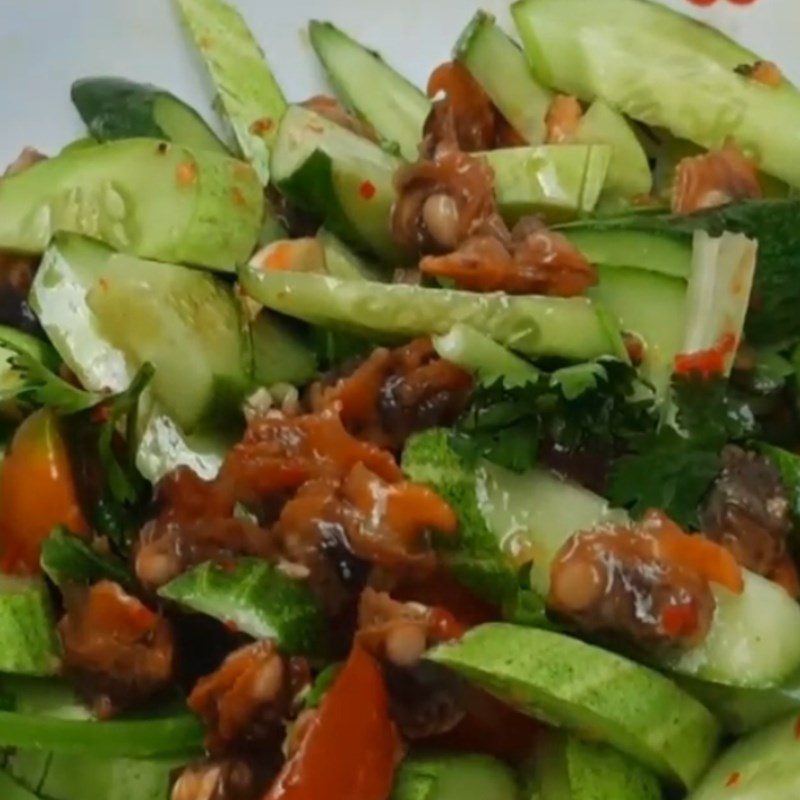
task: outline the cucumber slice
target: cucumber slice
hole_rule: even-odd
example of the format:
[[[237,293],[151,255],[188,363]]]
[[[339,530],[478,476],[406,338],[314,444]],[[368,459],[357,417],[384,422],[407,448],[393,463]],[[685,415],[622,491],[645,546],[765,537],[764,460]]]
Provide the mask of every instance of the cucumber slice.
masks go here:
[[[398,253],[390,232],[390,216],[395,197],[394,174],[401,162],[378,146],[307,109],[292,105],[286,113],[280,126],[271,161],[272,178],[276,186],[298,205],[319,216],[332,231],[347,241],[364,248],[387,260],[396,260]]]
[[[267,271],[297,271],[312,272],[324,274],[327,272],[325,254],[321,244],[314,236],[305,238],[276,240],[262,248],[249,260],[252,267]]]
[[[541,800],[620,800],[661,800],[661,791],[658,780],[653,773],[607,745],[586,742],[563,732],[552,730],[541,734],[536,749],[536,784]]]
[[[718,741],[718,726],[712,715],[696,700],[662,675],[612,653],[559,634],[494,622],[473,629],[458,643],[441,646],[428,653],[427,658],[449,668],[523,712],[565,728],[590,740],[609,744],[666,778],[690,787],[696,783],[713,758]]]
[[[800,795],[800,770],[797,765],[800,754],[800,740],[798,736],[798,720],[796,714],[736,743],[720,758],[704,778],[701,784],[690,796],[689,800],[796,800]]]
[[[795,673],[777,686],[759,689],[740,688],[689,679],[681,679],[681,684],[711,710],[723,725],[727,732],[736,735],[750,732],[789,714],[800,712],[800,673]]]
[[[255,169],[263,185],[269,182],[270,151],[275,141],[278,125],[286,109],[286,102],[261,49],[240,13],[231,5],[221,0],[177,0],[184,21],[208,69],[225,114],[231,125],[242,152]]]
[[[604,187],[613,149],[606,145],[594,145],[545,145],[537,147],[499,149],[483,154],[495,173],[495,196],[503,216],[510,221],[514,221],[525,215],[540,214],[550,221],[560,221],[594,209]]]
[[[323,248],[327,273],[338,278],[356,280],[385,281],[386,274],[357,254],[332,233],[323,228],[317,233],[317,239]]]
[[[196,111],[172,94],[155,86],[112,77],[95,77],[74,81],[71,90],[72,100],[92,136],[98,141],[143,137],[161,139],[201,150],[208,150],[229,156],[228,150]]]
[[[30,302],[49,338],[64,361],[84,386],[94,391],[120,392],[126,390],[135,374],[135,370],[124,353],[113,346],[100,335],[97,321],[88,306],[86,296],[90,288],[101,277],[95,268],[97,253],[103,250],[100,246],[71,235],[59,235],[45,254],[31,290]],[[224,436],[205,437],[197,434],[188,438],[158,403],[153,403],[149,391],[141,404],[139,426],[139,446],[137,450],[137,465],[144,476],[154,482],[177,466],[186,465],[203,477],[210,478],[215,475],[230,444]],[[164,265],[165,272],[172,268]]]
[[[161,588],[158,593],[162,598],[173,601],[189,609],[212,616],[235,629],[258,639],[274,639],[282,652],[289,654],[319,654],[322,650],[325,622],[324,615],[307,585],[287,576],[274,566],[255,559],[242,559],[232,568],[206,563],[180,576]]]
[[[453,290],[431,289],[399,284],[391,285],[345,280],[308,273],[266,272],[247,266],[240,271],[240,281],[249,295],[269,308],[327,328],[344,327],[370,338],[381,336],[411,337],[446,333],[458,322],[468,324],[495,340],[523,354],[533,356],[558,356],[579,360],[618,354],[619,344],[614,331],[591,302],[583,298],[567,299],[536,296],[508,296],[501,294],[476,294]]]
[[[588,294],[616,317],[622,330],[636,335],[645,346],[641,372],[653,385],[660,398],[668,392],[676,354],[682,353],[687,317],[687,289],[685,281],[647,270],[602,266],[598,269],[600,281]]]
[[[756,155],[763,170],[795,186],[800,185],[800,165],[796,157],[800,141],[800,92],[786,80],[778,87],[767,87],[735,72],[737,65],[754,63],[759,58],[715,30],[654,3],[625,0],[598,3],[593,0],[521,0],[513,6],[513,14],[535,75],[546,85],[553,86],[588,101],[598,97],[629,116],[711,149],[721,147],[729,137]]]
[[[398,769],[390,800],[488,800],[519,800],[519,790],[513,773],[508,767],[492,757],[477,755],[451,755],[413,756],[402,762]]]
[[[143,257],[230,271],[251,254],[258,236],[263,210],[263,195],[254,171],[239,161],[207,151],[191,151],[182,146],[148,139],[121,140],[74,151],[42,162],[17,175],[4,179],[0,185],[0,248],[35,254],[43,253],[55,231],[80,233],[105,242],[117,250]]]
[[[669,277],[686,279],[690,278],[692,261],[692,238],[684,233],[653,232],[622,228],[614,230],[597,229],[591,221],[570,224],[558,229],[594,264],[618,267],[627,267],[656,272]]]
[[[530,144],[535,145],[543,143],[546,137],[546,116],[554,94],[535,80],[524,54],[516,44],[500,27],[493,16],[483,11],[478,11],[462,34],[455,48],[455,56],[471,73],[514,129]]]
[[[188,433],[212,417],[215,424],[237,418],[239,405],[247,387],[252,366],[248,336],[242,330],[242,319],[229,287],[204,273],[186,268],[147,261],[116,253],[88,240],[62,238],[54,245],[60,256],[73,264],[88,279],[85,300],[94,317],[98,334],[124,355],[126,362],[136,369],[146,362],[152,363],[156,371],[152,383],[152,391],[169,413]]]
[[[11,756],[6,767],[7,773],[20,785],[49,800],[87,800],[87,786],[92,786],[92,796],[104,800],[168,800],[172,781],[172,774],[186,763],[185,759],[175,758],[140,760],[121,758],[109,759],[85,755],[50,753],[34,751],[18,751]],[[3,794],[3,800],[9,800]]]
[[[403,159],[416,161],[425,122],[431,110],[431,103],[423,93],[386,63],[379,54],[366,48],[330,23],[313,20],[309,25],[310,41],[325,70],[336,93],[343,103],[374,128],[383,140],[398,147]]]
[[[39,676],[55,675],[60,666],[60,647],[55,629],[52,605],[45,583],[40,578],[28,578],[0,574],[0,672]]]
[[[627,199],[640,195],[649,195],[653,186],[653,179],[646,153],[630,125],[622,115],[601,100],[596,100],[582,117],[574,137],[574,141],[585,144],[603,144],[611,146],[612,152],[604,188],[604,198],[617,197]]]
[[[289,326],[287,322],[268,312],[264,311],[259,314],[252,326],[254,362],[254,381],[257,386],[270,387],[279,384],[303,385],[314,379],[317,374],[317,359],[315,353],[309,348],[300,335]]]
[[[88,754],[100,758],[152,758],[176,755],[193,755],[202,751],[203,730],[196,717],[188,712],[144,719],[117,719],[103,722],[93,719],[85,706],[78,702],[72,689],[65,684],[53,681],[12,679],[4,677],[0,679],[0,689],[14,700],[14,711],[0,711],[0,747],[73,754]]]
[[[490,385],[501,379],[508,388],[537,382],[542,375],[533,365],[516,355],[509,350],[468,325],[456,324],[450,332],[442,336],[433,336],[433,344],[439,356],[475,374],[484,385]]]

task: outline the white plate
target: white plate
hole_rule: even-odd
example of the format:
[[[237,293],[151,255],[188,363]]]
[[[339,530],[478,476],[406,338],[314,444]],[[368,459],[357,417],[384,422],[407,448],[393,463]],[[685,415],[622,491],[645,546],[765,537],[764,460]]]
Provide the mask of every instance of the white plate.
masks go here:
[[[82,132],[80,123],[68,100],[70,82],[86,75],[117,75],[163,85],[193,104],[210,117],[210,90],[181,30],[171,0],[0,0],[0,164],[9,161],[26,143],[51,153]],[[343,0],[236,0],[264,47],[287,95],[300,100],[323,87],[323,82],[303,32],[309,18],[331,19],[380,51],[411,78],[422,84],[433,66],[446,58],[457,36],[475,9],[481,5],[507,20],[507,0]],[[714,23],[760,53],[778,62],[794,80],[800,82],[800,2],[796,0],[760,0],[746,7],[719,0],[708,9],[699,9],[685,0],[663,0],[668,4]]]

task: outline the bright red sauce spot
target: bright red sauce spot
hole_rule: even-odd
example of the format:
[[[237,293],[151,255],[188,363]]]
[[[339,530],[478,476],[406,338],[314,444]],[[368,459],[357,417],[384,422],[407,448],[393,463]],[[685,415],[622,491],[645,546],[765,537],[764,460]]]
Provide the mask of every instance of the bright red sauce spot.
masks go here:
[[[799,741],[800,739],[800,717],[798,717],[797,721],[796,721],[794,730],[795,736]]]
[[[732,773],[728,778],[725,785],[727,789],[735,786],[739,784],[741,780],[741,773],[737,771]]]
[[[675,358],[675,372],[681,375],[698,374],[706,379],[720,375],[724,372],[727,358],[730,354],[735,352],[738,346],[738,341],[736,336],[732,334],[725,334],[713,348],[688,354],[678,354]]]
[[[717,0],[689,0],[689,2],[695,5],[703,7],[711,6],[717,2]],[[756,1],[754,0],[728,0],[731,4],[738,5],[748,5]]]
[[[362,182],[359,188],[359,192],[362,198],[366,200],[371,200],[376,194],[377,190],[374,184],[370,180],[366,180]]]

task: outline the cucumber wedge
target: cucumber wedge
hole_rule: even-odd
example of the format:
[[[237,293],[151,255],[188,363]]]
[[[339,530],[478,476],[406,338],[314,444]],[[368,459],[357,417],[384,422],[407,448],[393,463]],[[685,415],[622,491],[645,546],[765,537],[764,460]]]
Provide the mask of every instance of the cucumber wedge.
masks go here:
[[[142,759],[112,758],[100,758],[89,755],[50,753],[35,751],[17,751],[8,760],[6,771],[19,785],[36,791],[38,796],[53,800],[86,800],[87,786],[92,785],[92,796],[106,800],[167,800],[172,783],[172,774],[186,762],[186,758]],[[3,793],[3,800],[10,800]]]
[[[339,99],[352,111],[372,126],[387,144],[397,146],[402,157],[410,161],[416,161],[425,123],[431,109],[431,103],[424,93],[404,78],[385,62],[379,54],[364,47],[331,23],[313,20],[309,25],[310,40]]]
[[[525,56],[518,46],[500,27],[493,16],[483,11],[478,11],[462,34],[455,48],[455,56],[470,72],[513,128],[531,145],[544,143],[546,136],[546,116],[554,94],[535,79]]]
[[[149,139],[137,139],[112,142],[70,152],[42,162],[0,183],[0,249],[41,254],[56,231],[76,232],[102,241],[117,250],[147,258],[230,271],[249,256],[257,242],[263,210],[263,195],[254,171],[242,162],[207,151],[192,151],[182,146]]]
[[[239,404],[249,383],[252,366],[249,336],[244,330],[240,313],[229,287],[204,273],[186,268],[152,262],[113,252],[99,244],[67,236],[53,245],[59,257],[66,260],[87,279],[84,299],[93,315],[98,334],[125,357],[126,374],[149,361],[157,370],[152,382],[152,391],[174,419],[189,433],[213,416],[215,424],[236,418]],[[54,293],[53,284],[43,287],[47,292]]]
[[[331,231],[348,242],[366,249],[387,260],[396,260],[399,252],[392,239],[390,228],[391,209],[395,199],[394,174],[401,162],[378,146],[307,109],[292,105],[286,113],[279,128],[271,160],[272,178],[276,186],[297,204],[320,217]]]
[[[226,116],[230,123],[243,154],[255,169],[263,185],[269,182],[270,150],[274,143],[279,123],[286,109],[286,102],[261,49],[240,13],[232,5],[220,0],[176,0],[186,25],[208,69]]]
[[[254,382],[256,386],[269,388],[277,384],[288,384],[299,386],[306,384],[317,375],[317,359],[315,354],[304,341],[302,336],[285,322],[270,312],[262,311],[252,325],[254,368]]]
[[[397,772],[390,800],[489,800],[519,800],[519,791],[513,772],[505,765],[491,756],[477,755],[448,755],[412,756],[401,763]]]
[[[46,586],[40,578],[27,578],[0,574],[0,672],[39,676],[49,676],[55,674],[60,666],[60,647],[56,633],[52,605]]]
[[[45,254],[31,290],[31,304],[50,340],[63,360],[85,387],[94,391],[120,392],[126,390],[135,374],[135,369],[128,356],[101,335],[98,321],[88,305],[87,294],[102,276],[97,267],[107,264],[105,247],[65,233],[57,237]],[[225,437],[206,438],[198,435],[187,437],[159,403],[153,402],[151,392],[147,392],[140,410],[140,440],[136,461],[142,474],[153,482],[177,466],[186,465],[204,477],[214,477],[229,443]],[[114,254],[109,260],[119,263],[127,259],[123,256]],[[161,265],[167,273],[173,267]]]
[[[653,186],[653,178],[646,154],[631,126],[625,118],[602,100],[596,100],[583,115],[573,140],[585,144],[604,144],[613,148],[604,187],[604,199],[622,198],[629,199],[638,195],[649,195]]]
[[[317,233],[317,239],[323,248],[327,273],[334,277],[355,280],[384,281],[386,277],[385,271],[381,271],[377,266],[369,262],[356,253],[337,237],[329,231],[323,228]]]
[[[638,337],[644,345],[644,357],[640,369],[643,376],[651,382],[660,397],[664,397],[668,391],[676,354],[682,352],[687,318],[687,288],[686,281],[647,270],[602,265],[598,270],[600,281],[588,294],[618,319],[621,329]]]
[[[619,656],[568,637],[550,632],[496,623],[473,628],[459,643],[438,647],[427,655],[430,660],[449,668],[523,712],[550,722],[591,740],[609,744],[668,780],[677,781],[690,788],[696,783],[712,760],[718,743],[718,726],[712,715],[696,700],[662,675]]]
[[[187,712],[171,713],[146,719],[117,719],[110,721],[97,721],[77,699],[73,690],[64,683],[49,680],[11,679],[4,676],[0,678],[0,688],[13,702],[14,711],[0,711],[0,747],[60,753],[90,755],[100,758],[157,758],[178,755],[193,755],[201,752],[203,734],[202,727],[194,715]]]
[[[212,151],[229,156],[229,151],[196,111],[166,90],[150,85],[113,77],[95,77],[77,80],[71,87],[71,98],[93,138],[101,142],[118,139],[147,137],[169,141],[195,149]]]
[[[620,800],[661,800],[662,795],[658,780],[654,774],[634,761],[606,745],[586,742],[562,731],[551,730],[542,733],[536,748],[535,766],[536,774],[534,785],[538,788],[540,800]]]
[[[757,62],[758,57],[728,39],[725,35],[655,3],[621,0],[599,3],[594,0],[518,0],[512,11],[534,73],[541,82],[589,101],[600,98],[620,112],[708,148],[720,148],[729,137],[756,156],[762,170],[795,186],[800,185],[800,162],[795,158],[800,144],[800,92],[786,80],[779,87],[768,87],[735,72],[736,66]]]
[[[799,718],[793,714],[790,718],[783,720],[736,743],[721,757],[707,774],[699,786],[690,796],[689,800],[796,800],[800,795],[800,770],[797,765],[800,754],[800,740],[797,735]]]
[[[368,337],[410,337],[447,333],[456,323],[465,323],[514,350],[529,356],[556,356],[578,360],[619,354],[618,334],[593,304],[584,298],[568,299],[527,296],[510,297],[502,294],[479,294],[443,289],[431,289],[399,284],[391,285],[347,280],[301,272],[267,272],[246,265],[240,272],[240,281],[247,294],[268,308],[328,328],[344,328]]]
[[[281,651],[287,654],[321,654],[325,617],[307,585],[287,576],[274,566],[255,559],[242,559],[231,569],[207,563],[185,573],[161,588],[158,593],[162,598],[171,600],[187,608],[213,617],[256,639],[274,639]]]
[[[783,681],[780,685],[761,689],[749,689],[687,679],[682,679],[681,684],[713,712],[728,733],[738,735],[751,732],[791,713],[800,713],[800,671]]]
[[[569,223],[558,230],[564,235],[594,264],[650,270],[674,278],[689,279],[692,265],[692,236],[684,233],[664,231],[654,232],[631,229],[606,230],[597,228],[592,221]]]
[[[525,215],[538,214],[552,222],[573,218],[582,212],[593,211],[604,188],[613,151],[608,145],[574,145],[570,144],[499,149],[483,154],[494,172],[496,198],[502,214],[510,223]]]

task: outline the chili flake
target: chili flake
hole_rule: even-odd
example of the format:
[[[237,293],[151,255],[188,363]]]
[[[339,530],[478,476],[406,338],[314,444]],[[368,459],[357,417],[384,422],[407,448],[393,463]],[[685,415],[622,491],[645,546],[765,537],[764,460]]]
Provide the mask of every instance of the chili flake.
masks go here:
[[[370,200],[377,194],[377,190],[374,184],[370,180],[366,180],[361,183],[359,188],[359,192],[362,198],[366,200]]]

